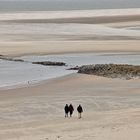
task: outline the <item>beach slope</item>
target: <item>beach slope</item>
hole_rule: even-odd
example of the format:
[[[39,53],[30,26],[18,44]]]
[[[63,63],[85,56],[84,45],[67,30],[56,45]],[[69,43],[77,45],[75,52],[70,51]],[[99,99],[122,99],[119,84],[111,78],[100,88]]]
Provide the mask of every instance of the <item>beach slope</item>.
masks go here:
[[[93,139],[98,140],[106,140],[110,139],[115,140],[121,139],[134,140],[138,140],[140,137],[139,130],[140,132],[140,88],[140,80],[138,79],[133,80],[111,79],[96,76],[92,76],[81,74],[74,74],[58,78],[32,86],[14,89],[4,90],[0,90],[0,110],[1,114],[0,121],[0,139],[9,140],[36,140],[40,139],[44,140],[48,139],[49,140],[59,139],[64,140],[72,140],[76,139],[85,140]],[[75,110],[72,118],[65,118],[63,108],[66,103],[73,103]],[[77,114],[76,108],[78,104],[82,105],[84,110],[82,119],[78,119]]]

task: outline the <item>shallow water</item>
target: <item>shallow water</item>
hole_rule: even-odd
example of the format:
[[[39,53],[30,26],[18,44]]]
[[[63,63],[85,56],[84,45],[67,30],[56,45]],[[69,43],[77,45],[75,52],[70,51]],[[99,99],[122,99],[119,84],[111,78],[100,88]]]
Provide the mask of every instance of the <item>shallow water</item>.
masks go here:
[[[42,61],[46,60],[51,61],[60,61],[64,62],[68,64],[68,66],[74,66],[79,65],[79,66],[87,64],[103,64],[110,63],[123,64],[127,64],[140,65],[140,55],[123,54],[116,54],[100,53],[88,53],[82,54],[82,53],[80,54],[72,54],[56,55],[50,55],[34,56],[28,56],[20,57],[20,59],[22,59],[26,61],[32,61],[30,62],[37,61]]]
[[[109,63],[122,64],[127,64],[140,65],[140,55],[133,55],[119,54],[121,55],[115,54],[117,55],[109,54],[110,55],[106,54],[87,53],[85,54],[73,54],[57,55],[53,55],[33,56],[28,56],[20,57],[20,59],[22,59],[26,61],[27,62],[13,62],[2,60],[0,60],[0,70],[1,68],[0,75],[0,87],[14,86],[17,85],[26,85],[35,83],[40,82],[40,81],[54,78],[63,76],[68,74],[75,73],[78,71],[65,70],[71,67],[79,66],[89,64],[105,64]],[[68,65],[66,66],[44,66],[30,63],[36,61],[59,61],[64,62]]]
[[[136,31],[140,30],[140,27],[138,26],[136,27],[129,27],[126,29],[134,30],[138,30]]]

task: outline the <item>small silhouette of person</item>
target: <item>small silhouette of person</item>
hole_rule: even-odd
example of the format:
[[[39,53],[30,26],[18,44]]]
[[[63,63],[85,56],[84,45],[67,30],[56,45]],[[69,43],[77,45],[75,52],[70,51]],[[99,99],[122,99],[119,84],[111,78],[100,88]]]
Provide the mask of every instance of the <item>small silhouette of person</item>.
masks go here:
[[[70,117],[72,117],[72,116],[74,109],[73,105],[71,103],[69,106]]]
[[[69,107],[67,103],[64,108],[65,113],[65,117],[68,117],[69,109]]]
[[[83,111],[83,109],[81,105],[80,105],[77,107],[78,115],[79,120],[82,116],[81,115]]]

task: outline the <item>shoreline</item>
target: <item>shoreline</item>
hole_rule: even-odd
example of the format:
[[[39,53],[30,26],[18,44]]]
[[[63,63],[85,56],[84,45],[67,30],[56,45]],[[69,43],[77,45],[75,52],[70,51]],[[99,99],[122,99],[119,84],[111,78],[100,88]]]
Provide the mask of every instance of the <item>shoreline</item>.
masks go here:
[[[3,68],[5,67],[4,64],[5,62],[6,64],[9,60],[10,59],[10,63],[12,62],[11,69],[16,72],[13,73],[9,71],[9,73],[12,73],[8,76],[12,76],[11,74],[16,75],[14,76],[19,75],[19,79],[16,81],[12,78],[7,79],[7,81],[10,79],[13,80],[13,84],[12,82],[8,82],[7,83],[3,82],[1,82],[0,92],[1,90],[14,89],[18,88],[34,86],[39,84],[39,85],[47,81],[47,82],[54,79],[60,78],[60,79],[66,76],[66,77],[72,74],[76,74],[78,71],[79,70],[72,71],[67,69],[77,66],[81,66],[86,65],[96,64],[96,62],[92,61],[89,64],[89,60],[84,62],[85,63],[81,64],[78,62],[77,62],[77,58],[75,58],[76,63],[72,63],[72,61],[74,61],[74,59],[72,60],[67,59],[65,60],[65,58],[77,57],[79,57],[84,60],[85,60],[88,58],[84,56],[88,55],[90,58],[92,57],[96,59],[102,57],[105,59],[107,58],[105,57],[111,57],[115,56],[119,58],[126,56],[128,57],[129,56],[133,58],[134,57],[138,62],[137,58],[139,58],[140,53],[120,52],[107,52],[101,53],[93,52],[95,53],[89,52],[91,53],[73,53],[65,54],[67,53],[62,54],[50,55],[28,55],[17,57],[15,58],[14,56],[10,57],[9,58],[9,59],[3,60],[4,62],[2,63]],[[42,70],[36,70],[38,71],[44,71],[44,78],[37,75],[32,78],[33,74],[31,77],[24,80],[20,80],[22,79],[18,73],[22,72],[22,70],[18,70],[14,69],[14,67],[19,66],[21,67],[22,65],[26,64],[25,67],[26,68],[25,71],[28,67],[27,63],[28,64],[29,62],[31,66],[33,61],[34,62],[34,59],[37,58],[35,61],[44,61],[48,59],[52,58],[53,56],[54,60],[49,60],[52,61],[62,61],[67,63],[67,66],[58,69],[55,71],[60,70],[57,72],[59,73],[59,71],[63,71],[63,72],[57,75],[54,73],[50,73],[50,71],[46,72],[48,73],[46,77],[45,72],[49,67],[44,66],[42,67],[42,65],[38,64],[35,65],[36,69],[37,69],[38,66],[43,68]],[[111,64],[114,62],[103,62],[99,62],[99,64]],[[139,63],[133,64],[135,63],[130,63],[130,65],[134,65],[138,67]],[[131,61],[128,60],[123,62],[126,64]],[[41,56],[44,59],[40,60]],[[53,69],[57,69],[53,66],[52,67]],[[6,57],[7,59],[7,56],[3,56],[3,58]],[[118,64],[120,63],[116,61],[117,65]],[[7,78],[7,75],[5,75],[5,78]],[[14,61],[15,60],[21,60],[19,61]],[[48,77],[49,75],[53,75],[49,77]],[[64,60],[60,60],[63,58]],[[25,77],[27,74],[26,72]],[[57,58],[57,60],[54,59]],[[71,61],[70,62],[66,62],[69,61]],[[13,61],[11,61],[12,59]],[[121,62],[120,64],[122,64]],[[93,57],[94,56],[96,57]],[[115,65],[115,62],[114,63]],[[34,72],[35,74],[35,71]],[[123,80],[123,77],[122,78]]]
[[[106,81],[108,85],[111,82],[109,81],[113,81],[118,83],[119,82],[126,83],[124,84],[129,83],[129,84],[135,82],[140,81],[140,79],[136,79],[138,78],[128,80],[117,78],[109,78],[101,76],[96,75],[92,75],[79,73],[74,73],[66,75],[63,76],[50,79],[41,81],[40,82],[28,85],[29,86],[24,85],[20,87],[17,87],[9,89],[0,89],[0,97],[3,96],[9,97],[15,95],[14,94],[19,96],[20,97],[20,92],[18,91],[23,91],[21,92],[21,94],[24,96],[25,93],[25,95],[29,95],[30,97],[30,91],[33,90],[37,93],[32,93],[31,91],[31,94],[36,95],[37,95],[40,90],[43,89],[43,90],[47,89],[48,86],[50,90],[51,89],[53,90],[50,92],[54,92],[52,91],[56,89],[52,89],[53,84],[55,83],[56,87],[60,89],[60,90],[62,89],[58,87],[60,86],[57,86],[57,83],[60,82],[58,85],[63,85],[64,84],[69,85],[70,88],[72,86],[69,84],[67,84],[75,81],[77,85],[81,87],[80,82],[78,85],[77,81],[79,81],[79,79],[86,81],[88,81],[88,83],[88,84],[92,85],[92,83],[89,83],[91,81],[95,81],[97,80],[98,82],[94,84],[97,85],[95,84],[100,84],[100,82],[104,83]],[[62,88],[67,89],[67,87],[64,87]],[[86,86],[84,82],[83,81],[84,86]],[[8,93],[6,96],[5,93],[8,92]],[[40,92],[43,94],[45,94],[46,93]],[[66,82],[68,79],[68,83]],[[114,94],[114,96],[118,96],[116,95]],[[22,92],[24,92],[24,95],[23,93]],[[39,90],[37,90],[38,88]],[[15,92],[16,90],[16,94]],[[82,84],[82,81],[81,82]],[[47,87],[46,86],[47,84]],[[75,86],[76,88],[76,85]],[[12,94],[13,92],[13,95]]]
[[[70,76],[74,75],[78,73],[73,73],[71,74],[65,74],[67,75],[57,77],[44,80],[45,79],[38,81],[34,82],[30,81],[30,83],[27,82],[22,84],[23,83],[14,85],[9,86],[1,87],[0,88],[0,92],[3,91],[12,90],[17,89],[28,88],[37,86],[47,84],[47,83],[62,79],[69,77],[72,77]]]
[[[75,76],[76,75],[85,75],[95,77],[102,78],[113,79],[111,80],[116,79],[118,79],[126,81],[140,80],[140,78],[134,76],[132,79],[132,77],[128,79],[123,77],[124,76],[120,77],[121,76],[115,77],[105,76],[94,74],[90,74],[82,72],[78,72],[78,70],[76,70],[72,73],[67,74],[63,75],[62,75],[55,77],[47,79],[43,79],[31,81],[27,81],[27,82],[20,83],[13,85],[9,85],[0,87],[0,91],[12,90],[17,89],[27,88],[34,87],[42,85],[55,81],[64,79]],[[113,54],[102,54],[102,56],[107,55],[115,55]],[[128,55],[128,54],[120,54],[116,53],[116,55]],[[85,67],[89,65],[82,65],[81,68],[85,66]],[[132,54],[129,54],[130,55],[134,55],[134,54],[130,53]],[[133,65],[136,66],[140,66],[140,65]],[[65,70],[70,71],[72,70],[68,70],[67,69]],[[91,63],[90,67],[92,65]],[[138,54],[135,54],[135,56],[136,55]],[[102,65],[104,65],[103,63]]]

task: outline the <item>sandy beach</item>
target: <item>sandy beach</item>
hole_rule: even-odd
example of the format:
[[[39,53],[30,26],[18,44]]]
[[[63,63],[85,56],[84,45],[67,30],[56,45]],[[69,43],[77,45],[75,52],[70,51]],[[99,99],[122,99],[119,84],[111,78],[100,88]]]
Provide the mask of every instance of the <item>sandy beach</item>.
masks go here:
[[[87,140],[91,139],[100,140],[105,139],[103,140],[111,139],[116,140],[120,139],[137,140],[140,138],[139,130],[140,132],[140,107],[139,93],[140,91],[139,86],[140,80],[129,80],[111,79],[93,76],[77,74],[73,74],[59,78],[58,78],[32,86],[15,89],[5,90],[0,90],[0,110],[1,114],[0,121],[0,139],[5,140],[33,140],[31,139],[38,140],[38,139],[47,140],[45,139],[52,140],[58,139],[65,140],[74,140],[78,139]],[[74,114],[72,118],[65,118],[63,108],[66,103],[72,103],[75,108]],[[83,117],[80,121],[77,117],[77,113],[76,108],[78,104],[82,104],[84,110]]]
[[[21,87],[17,86],[10,88],[0,88],[0,140],[140,140],[140,79],[133,79],[129,80],[119,79],[114,79],[88,75],[80,74],[75,73],[47,80],[43,79],[42,82],[32,84],[29,83]],[[5,55],[11,57],[19,57],[29,55],[34,55],[31,57],[35,58],[35,56],[52,54],[87,53],[102,53],[106,55],[123,54],[121,55],[130,54],[125,59],[135,54],[137,59],[139,58],[140,50],[140,8],[135,9],[115,10],[80,11],[42,12],[36,12],[0,13],[0,55]],[[27,79],[33,73],[44,79],[44,76],[40,74],[47,72],[47,69],[40,69],[41,66],[33,67],[28,61],[24,64],[19,62],[12,62],[1,60],[1,77],[8,76],[8,67],[15,74],[15,78]],[[74,106],[74,113],[72,118],[64,118],[64,105],[72,103]],[[80,103],[83,107],[82,119],[78,119],[76,108]],[[5,86],[12,79],[5,77],[3,79]],[[22,73],[18,73],[15,68],[20,71],[22,68]],[[57,55],[54,59],[58,59]],[[66,57],[62,56],[62,60]],[[4,79],[8,78],[8,82]],[[25,76],[26,73],[30,74]],[[77,57],[71,56],[73,58]]]

